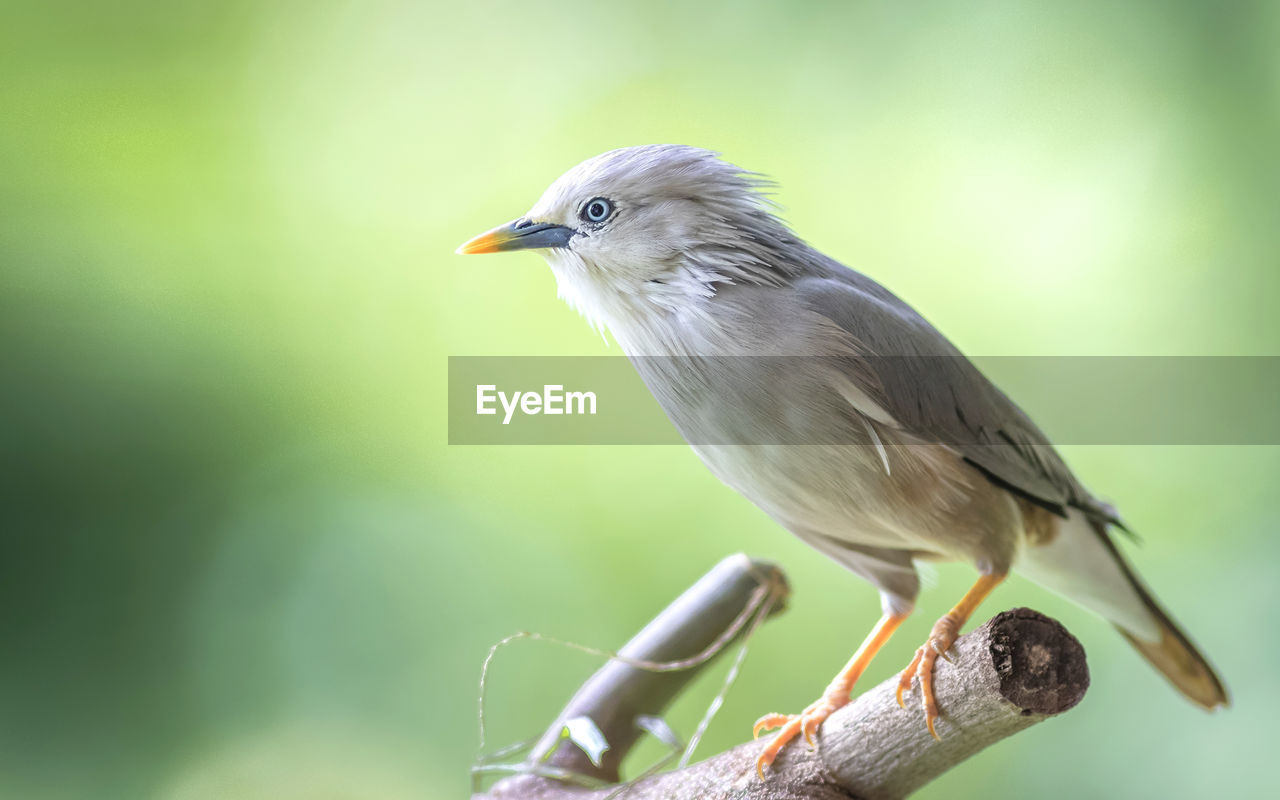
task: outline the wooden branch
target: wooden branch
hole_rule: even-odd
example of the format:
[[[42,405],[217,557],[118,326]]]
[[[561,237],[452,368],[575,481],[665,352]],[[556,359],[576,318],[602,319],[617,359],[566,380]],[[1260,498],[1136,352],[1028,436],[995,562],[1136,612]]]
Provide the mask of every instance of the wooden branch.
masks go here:
[[[665,665],[668,669],[643,669],[620,660],[611,660],[584,683],[533,748],[527,763],[540,764],[608,783],[618,782],[621,762],[644,731],[635,724],[640,716],[660,716],[685,685],[752,625],[756,614],[770,615],[782,610],[788,589],[784,573],[775,564],[736,553],[720,562],[675,600],[617,652],[628,661]],[[560,737],[566,721],[583,715],[592,719],[610,745],[599,765],[593,764],[583,749]]]
[[[528,774],[503,780],[475,800],[606,800],[692,800],[696,798],[748,800],[830,800],[836,798],[902,798],[958,763],[999,740],[1078,704],[1090,682],[1083,647],[1058,622],[1022,607],[1001,613],[957,641],[950,662],[939,660],[934,687],[942,716],[937,726],[942,741],[932,740],[925,726],[916,686],[906,696],[906,711],[895,703],[896,676],[865,692],[831,716],[819,731],[816,750],[799,741],[785,748],[762,783],[756,775],[755,762],[764,741],[746,743],[682,770],[658,775],[627,786],[593,791]],[[605,667],[582,688],[556,723],[584,711],[599,723],[603,717],[619,731],[635,724],[625,718],[640,700],[635,682],[596,683],[616,662]],[[612,775],[636,737],[624,741],[608,737],[614,747]],[[607,692],[609,686],[620,688],[627,702],[617,704]],[[696,602],[681,606],[681,614],[701,614]],[[681,629],[671,617],[663,625],[669,630]],[[649,640],[650,653],[661,649],[657,640]],[[689,673],[666,673],[658,677],[681,675],[687,682]],[[679,601],[658,618],[673,613]],[[633,643],[654,627],[656,619]],[[663,694],[663,704],[673,695]]]

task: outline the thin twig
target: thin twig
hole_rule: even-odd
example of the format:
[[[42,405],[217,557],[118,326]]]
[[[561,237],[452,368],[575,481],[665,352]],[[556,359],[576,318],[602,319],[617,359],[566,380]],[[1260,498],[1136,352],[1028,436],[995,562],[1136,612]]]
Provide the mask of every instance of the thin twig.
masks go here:
[[[590,712],[593,704],[600,705],[591,696],[590,687],[607,689],[610,694],[630,694],[657,714],[694,673],[741,636],[744,643],[723,684],[682,754],[681,764],[686,764],[736,676],[745,653],[745,643],[764,620],[780,607],[788,591],[784,576],[776,566],[739,555],[724,559],[619,651],[613,652],[537,633],[518,632],[491,646],[482,664],[477,713],[482,754],[487,745],[486,700],[490,668],[498,651],[519,640],[544,641],[609,660],[587,683],[535,747],[529,758],[521,764],[492,763],[524,747],[503,747],[500,753],[484,756],[473,767],[473,777],[505,771],[557,777],[584,785],[599,785],[601,780],[616,781],[616,764],[634,741],[634,716],[615,715],[600,726],[612,751],[609,765],[585,764],[577,750],[561,748],[560,733],[562,721],[572,716],[600,716]],[[677,673],[660,682],[640,678],[636,672],[657,675]],[[685,652],[700,647],[693,656],[670,658],[654,657]],[[575,708],[589,713],[577,714]]]

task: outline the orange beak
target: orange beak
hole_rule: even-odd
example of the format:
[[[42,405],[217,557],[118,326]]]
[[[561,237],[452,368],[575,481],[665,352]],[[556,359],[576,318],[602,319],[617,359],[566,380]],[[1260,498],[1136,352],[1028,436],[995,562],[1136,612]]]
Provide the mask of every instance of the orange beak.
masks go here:
[[[543,222],[536,223],[526,219],[519,219],[486,232],[466,242],[455,251],[462,255],[492,253],[526,249],[533,249],[567,247],[571,238],[578,232],[571,228],[551,223]]]

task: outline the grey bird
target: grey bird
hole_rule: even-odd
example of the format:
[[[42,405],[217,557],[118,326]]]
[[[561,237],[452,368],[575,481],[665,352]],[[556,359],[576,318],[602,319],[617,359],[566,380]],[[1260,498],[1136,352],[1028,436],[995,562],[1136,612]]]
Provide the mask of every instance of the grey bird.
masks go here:
[[[912,610],[919,590],[917,560],[959,560],[974,564],[980,576],[971,590],[938,622],[899,679],[898,702],[918,675],[925,723],[936,738],[933,672],[978,604],[1013,569],[1107,619],[1186,697],[1208,709],[1228,703],[1224,686],[1210,665],[1156,601],[1110,538],[1122,526],[1116,512],[1083,487],[1037,426],[922,316],[878,283],[807,246],[777,217],[766,193],[770,183],[702,149],[672,144],[617,149],[587,160],[557,178],[525,216],[473,239],[457,249],[462,254],[538,249],[552,267],[561,297],[620,344],[670,419],[712,472],[798,537],[878,588],[884,613],[873,630],[817,701],[796,715],[767,714],[753,730],[781,728],[758,756],[759,772],[798,734],[809,739],[827,716],[850,700],[850,691],[870,660]]]

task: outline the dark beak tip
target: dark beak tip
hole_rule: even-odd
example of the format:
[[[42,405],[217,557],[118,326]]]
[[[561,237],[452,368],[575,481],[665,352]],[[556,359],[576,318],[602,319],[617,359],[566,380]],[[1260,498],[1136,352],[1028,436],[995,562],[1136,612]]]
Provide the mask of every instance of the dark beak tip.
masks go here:
[[[566,247],[571,239],[577,232],[572,228],[548,222],[534,222],[526,218],[521,218],[480,235],[462,244],[455,252],[460,255],[467,255],[521,250]]]

